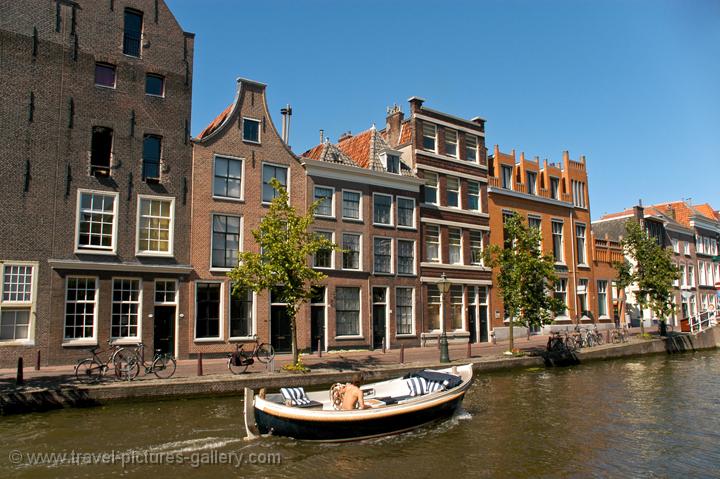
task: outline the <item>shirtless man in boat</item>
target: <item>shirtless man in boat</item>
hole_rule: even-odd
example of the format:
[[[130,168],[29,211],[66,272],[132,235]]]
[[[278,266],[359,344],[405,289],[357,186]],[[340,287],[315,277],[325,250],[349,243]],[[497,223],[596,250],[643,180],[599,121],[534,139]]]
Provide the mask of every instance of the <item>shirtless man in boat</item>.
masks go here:
[[[353,376],[352,381],[346,384],[343,388],[343,393],[342,410],[368,409],[370,406],[365,404],[362,390],[360,388],[362,377],[360,374]]]

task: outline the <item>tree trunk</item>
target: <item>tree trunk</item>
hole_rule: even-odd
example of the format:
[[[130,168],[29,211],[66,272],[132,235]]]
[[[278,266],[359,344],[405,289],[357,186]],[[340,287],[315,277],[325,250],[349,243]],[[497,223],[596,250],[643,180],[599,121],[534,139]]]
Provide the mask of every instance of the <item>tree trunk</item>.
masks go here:
[[[297,343],[296,313],[294,309],[288,308],[290,314],[291,332],[291,339],[292,363],[294,365],[298,365],[299,355]]]
[[[619,295],[620,309],[619,307],[620,322],[621,326],[626,326],[626,298],[625,289],[623,288],[619,290]]]
[[[514,344],[513,323],[513,318],[509,318],[509,329],[508,333],[509,343],[509,351],[512,352],[514,348]]]

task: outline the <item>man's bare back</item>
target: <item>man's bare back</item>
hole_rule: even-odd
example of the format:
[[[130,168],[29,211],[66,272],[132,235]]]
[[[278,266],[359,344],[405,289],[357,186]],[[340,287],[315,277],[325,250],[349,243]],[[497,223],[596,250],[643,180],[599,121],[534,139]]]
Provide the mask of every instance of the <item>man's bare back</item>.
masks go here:
[[[363,393],[360,388],[353,384],[348,383],[344,386],[344,390],[342,406],[342,410],[352,410],[356,409],[356,405],[359,404],[359,409],[366,409],[368,406],[364,402]]]

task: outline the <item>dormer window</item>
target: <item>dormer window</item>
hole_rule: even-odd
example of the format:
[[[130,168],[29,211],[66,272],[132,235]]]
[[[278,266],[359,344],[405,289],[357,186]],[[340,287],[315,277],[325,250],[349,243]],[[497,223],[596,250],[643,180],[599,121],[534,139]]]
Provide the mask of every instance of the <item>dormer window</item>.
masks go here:
[[[386,153],[384,156],[384,161],[387,172],[396,174],[400,174],[400,159],[398,155],[394,154]]]

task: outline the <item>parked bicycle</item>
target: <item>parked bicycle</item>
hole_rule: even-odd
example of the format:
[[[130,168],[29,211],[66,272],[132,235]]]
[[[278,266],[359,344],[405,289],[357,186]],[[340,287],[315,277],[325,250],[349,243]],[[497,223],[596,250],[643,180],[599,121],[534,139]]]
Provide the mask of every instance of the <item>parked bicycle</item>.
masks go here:
[[[145,345],[141,342],[136,345],[133,357],[130,364],[130,370],[128,374],[128,379],[132,380],[139,374],[141,366],[144,370],[144,374],[148,374],[152,373],[157,377],[161,379],[167,379],[173,376],[176,370],[176,361],[172,354],[167,353],[163,353],[160,349],[156,349],[152,360],[146,364],[144,353]]]
[[[231,373],[236,374],[243,374],[254,361],[253,356],[259,361],[266,364],[273,360],[275,355],[274,348],[269,344],[259,342],[257,336],[254,336],[255,345],[252,351],[244,351],[245,344],[236,344],[236,350],[228,355],[228,361],[227,366]]]
[[[561,332],[555,331],[550,333],[548,340],[547,347],[547,352],[574,352],[577,348],[573,336],[568,334],[567,331],[563,333]]]
[[[134,359],[134,352],[127,348],[117,344],[113,345],[111,339],[106,342],[111,346],[106,350],[100,350],[99,345],[88,349],[92,355],[91,357],[79,360],[75,368],[75,376],[77,380],[88,382],[97,382],[112,368],[117,379],[127,379],[132,373]],[[109,353],[107,360],[102,360],[99,355]]]
[[[628,333],[627,328],[623,327],[624,328],[617,328],[612,330],[610,334],[610,338],[611,342],[616,344],[623,343],[628,341]]]

